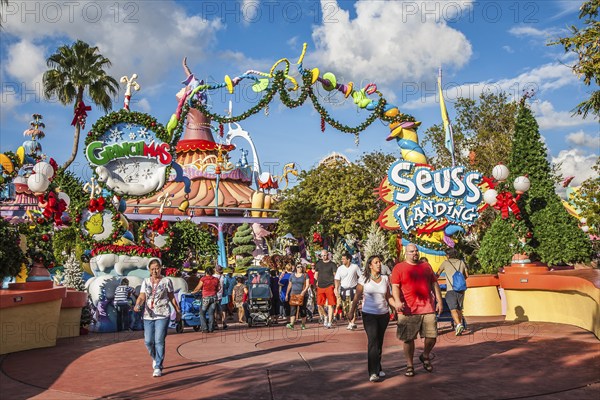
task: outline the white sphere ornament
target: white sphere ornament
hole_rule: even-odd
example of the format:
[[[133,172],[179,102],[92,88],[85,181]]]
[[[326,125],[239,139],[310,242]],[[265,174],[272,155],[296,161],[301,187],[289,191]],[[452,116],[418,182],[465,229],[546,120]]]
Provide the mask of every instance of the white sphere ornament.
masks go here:
[[[492,173],[493,177],[497,180],[495,181],[501,182],[505,181],[508,177],[509,173],[509,169],[504,165],[502,164],[498,164],[493,168]]]
[[[589,226],[585,225],[581,227],[582,231],[585,233],[587,233],[589,230]]]
[[[54,175],[54,170],[52,166],[49,163],[41,161],[41,162],[36,163],[33,168],[33,171],[37,174],[43,174],[47,176],[50,180]]]
[[[497,198],[498,192],[494,189],[489,189],[483,194],[483,198],[485,202],[491,206],[494,206],[497,202]]]
[[[586,224],[587,222],[587,218],[582,217],[580,220],[581,225],[582,224]]]
[[[29,176],[27,180],[27,183],[30,190],[35,193],[44,193],[50,185],[50,181],[46,175],[40,173],[36,173]]]
[[[520,176],[515,179],[513,185],[517,194],[522,194],[528,191],[531,185],[529,178],[525,176]]]
[[[70,198],[67,194],[63,192],[59,192],[58,194],[58,198],[64,200],[66,204],[67,208],[70,204]]]

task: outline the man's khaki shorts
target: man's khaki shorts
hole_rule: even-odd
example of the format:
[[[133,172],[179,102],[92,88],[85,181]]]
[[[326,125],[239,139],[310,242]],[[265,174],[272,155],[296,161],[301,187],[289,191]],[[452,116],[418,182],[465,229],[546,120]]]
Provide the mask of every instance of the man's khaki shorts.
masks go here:
[[[421,338],[437,338],[437,323],[435,313],[429,313],[431,314],[411,315],[405,315],[399,314],[397,324],[397,338],[405,342],[409,342],[415,340],[418,333]]]

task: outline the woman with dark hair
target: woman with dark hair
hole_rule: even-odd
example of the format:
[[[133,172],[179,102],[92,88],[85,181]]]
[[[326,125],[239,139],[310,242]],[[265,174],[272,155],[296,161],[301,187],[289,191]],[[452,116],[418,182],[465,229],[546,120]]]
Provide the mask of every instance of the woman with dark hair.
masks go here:
[[[389,321],[389,306],[394,307],[393,300],[391,297],[388,276],[381,274],[381,260],[380,256],[371,256],[368,260],[365,268],[356,288],[356,293],[350,309],[350,316],[355,312],[359,300],[363,297],[362,314],[363,323],[368,339],[368,366],[369,380],[372,382],[378,382],[386,374],[382,371],[381,362],[384,335]]]
[[[194,294],[201,290],[202,290],[202,305],[199,317],[200,319],[202,332],[212,333],[214,329],[214,315],[217,302],[217,296],[220,286],[220,280],[213,276],[214,270],[211,266],[205,269],[205,275],[200,280],[197,286],[191,293]],[[206,315],[208,310],[209,320],[207,326]]]
[[[181,319],[181,314],[179,306],[174,296],[174,291],[173,284],[171,280],[161,275],[162,263],[160,259],[156,258],[151,258],[148,263],[147,267],[150,272],[150,277],[145,279],[142,284],[141,289],[134,308],[134,312],[140,312],[144,304],[144,313],[143,317],[144,327],[144,336],[145,344],[153,360],[153,377],[159,377],[162,375],[163,363],[165,352],[165,339],[167,334],[171,311],[169,305],[172,304],[177,314],[177,320]]]
[[[306,296],[309,286],[309,279],[305,272],[304,266],[300,263],[295,266],[296,272],[289,277],[289,282],[285,296],[285,300],[289,303],[292,295],[301,295],[303,299],[302,305],[290,305],[290,322],[285,326],[289,329],[294,329],[295,320],[299,317],[301,320],[301,328],[302,330],[306,329],[305,322],[306,324]]]

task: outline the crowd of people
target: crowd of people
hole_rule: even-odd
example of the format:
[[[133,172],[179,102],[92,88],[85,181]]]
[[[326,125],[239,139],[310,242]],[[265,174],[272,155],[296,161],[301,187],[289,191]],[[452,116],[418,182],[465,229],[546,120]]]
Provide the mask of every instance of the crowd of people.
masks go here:
[[[357,320],[360,316],[368,340],[367,351],[369,381],[376,382],[385,376],[381,363],[385,333],[391,320],[397,320],[396,336],[402,343],[407,366],[404,376],[412,378],[415,374],[414,360],[415,340],[418,336],[424,339],[424,348],[418,359],[426,372],[434,372],[430,357],[438,333],[436,316],[442,313],[442,293],[437,281],[439,274],[445,271],[448,284],[446,299],[456,326],[455,335],[461,335],[464,329],[462,311],[464,290],[453,290],[452,272],[468,276],[465,263],[458,259],[456,252],[451,252],[436,274],[425,258],[420,257],[417,245],[410,244],[405,247],[405,260],[396,264],[376,256],[369,257],[363,268],[353,262],[352,256],[348,253],[342,254],[340,266],[333,262],[328,251],[323,249],[316,264],[285,262],[281,271],[271,269],[264,282],[241,276],[234,277],[231,270],[226,272],[221,266],[206,269],[191,293],[201,293],[200,327],[202,332],[210,333],[217,329],[228,329],[227,320],[236,320],[241,324],[247,323],[249,316],[249,286],[258,283],[268,285],[272,294],[270,316],[274,323],[284,322],[287,329],[307,329],[306,323],[317,319],[324,329],[334,328],[337,320],[345,320],[349,331],[358,330]],[[172,282],[161,275],[161,261],[153,258],[148,265],[151,276],[144,281],[133,311],[139,312],[143,309],[145,343],[153,362],[153,376],[161,376],[165,343],[171,307],[175,309],[177,318],[181,317],[179,306],[174,298]],[[121,289],[120,298],[128,295],[126,289]],[[128,282],[121,282],[124,288]]]

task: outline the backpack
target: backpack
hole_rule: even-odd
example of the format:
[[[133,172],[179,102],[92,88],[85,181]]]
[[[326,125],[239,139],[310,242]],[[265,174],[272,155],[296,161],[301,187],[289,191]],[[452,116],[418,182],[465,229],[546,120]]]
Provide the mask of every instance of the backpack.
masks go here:
[[[459,271],[455,271],[455,272],[452,276],[452,287],[454,291],[464,291],[468,288],[467,287],[466,281],[464,275]]]

